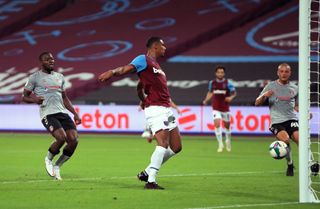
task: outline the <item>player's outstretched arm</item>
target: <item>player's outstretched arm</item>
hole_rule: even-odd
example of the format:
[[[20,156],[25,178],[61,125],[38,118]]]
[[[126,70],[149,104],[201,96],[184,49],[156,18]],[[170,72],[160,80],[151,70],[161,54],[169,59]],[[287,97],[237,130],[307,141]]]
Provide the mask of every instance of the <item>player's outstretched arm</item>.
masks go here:
[[[25,88],[22,96],[22,101],[26,103],[35,103],[40,105],[44,101],[44,97],[35,97],[37,96],[31,97],[31,94],[32,92],[26,89]]]
[[[109,70],[105,72],[100,75],[99,76],[98,80],[102,82],[106,81],[112,77],[114,76],[118,76],[130,73],[135,72],[136,69],[135,68],[133,65],[129,64],[129,65],[122,66],[111,70]]]

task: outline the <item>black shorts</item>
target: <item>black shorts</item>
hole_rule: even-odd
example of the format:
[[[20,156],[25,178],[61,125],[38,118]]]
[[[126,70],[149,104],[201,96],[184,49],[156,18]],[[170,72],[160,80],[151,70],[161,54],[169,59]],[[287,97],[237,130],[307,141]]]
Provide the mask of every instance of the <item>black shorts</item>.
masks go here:
[[[269,129],[275,136],[281,131],[285,130],[288,134],[291,139],[292,137],[293,132],[298,131],[299,129],[299,125],[297,120],[287,120],[289,121],[284,121],[286,122],[271,125],[270,129]]]
[[[41,122],[48,131],[52,133],[56,130],[60,128],[62,128],[65,130],[75,129],[76,131],[76,127],[75,124],[68,114],[64,113],[58,113],[54,114],[51,114],[44,117]]]

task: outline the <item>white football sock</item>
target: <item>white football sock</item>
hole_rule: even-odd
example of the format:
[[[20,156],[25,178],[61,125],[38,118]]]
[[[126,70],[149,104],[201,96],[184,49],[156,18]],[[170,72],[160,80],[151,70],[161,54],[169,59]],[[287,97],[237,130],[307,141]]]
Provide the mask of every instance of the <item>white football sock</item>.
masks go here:
[[[174,153],[170,147],[168,147],[165,152],[162,163],[163,164],[170,158],[176,154],[175,151]],[[149,174],[151,165],[150,163],[147,168],[145,170],[146,173]]]
[[[220,127],[218,128],[216,128],[215,133],[216,138],[220,146],[222,143],[222,132]]]
[[[148,182],[155,182],[156,176],[160,168],[163,161],[164,156],[167,149],[161,146],[156,146],[156,147],[151,157],[151,161],[150,164],[146,170],[149,176],[148,178]]]
[[[230,129],[225,129],[226,140],[230,140],[231,142],[231,133]]]
[[[170,158],[176,154],[177,153],[173,152],[171,148],[169,146],[166,150],[166,151],[164,155],[162,164],[163,164]]]

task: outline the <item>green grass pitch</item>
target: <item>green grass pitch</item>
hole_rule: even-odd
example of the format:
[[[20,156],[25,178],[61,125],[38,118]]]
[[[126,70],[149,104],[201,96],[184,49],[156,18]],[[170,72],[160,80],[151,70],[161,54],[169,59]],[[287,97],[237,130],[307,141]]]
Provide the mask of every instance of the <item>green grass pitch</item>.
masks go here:
[[[80,142],[77,150],[73,157],[61,169],[62,181],[56,181],[47,176],[44,166],[44,159],[48,147],[52,140],[51,136],[47,134],[21,134],[9,133],[0,135],[0,209],[47,209],[51,208],[66,209],[94,209],[111,208],[124,209],[188,209],[247,208],[302,208],[320,208],[320,204],[298,204],[298,165],[297,146],[293,145],[293,156],[296,163],[295,177],[285,177],[286,160],[273,160],[268,153],[269,144],[275,139],[264,137],[233,137],[232,152],[216,153],[217,143],[213,136],[183,136],[183,151],[163,165],[157,179],[158,183],[166,189],[162,191],[152,191],[143,189],[144,184],[136,179],[136,174],[145,168],[154,149],[155,141],[150,144],[136,135],[94,135],[80,134]]]

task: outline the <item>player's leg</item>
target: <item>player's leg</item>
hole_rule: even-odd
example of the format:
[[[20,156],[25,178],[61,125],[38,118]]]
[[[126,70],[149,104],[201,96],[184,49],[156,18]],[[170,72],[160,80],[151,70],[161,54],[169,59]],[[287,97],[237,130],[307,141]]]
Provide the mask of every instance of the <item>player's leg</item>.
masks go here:
[[[52,177],[54,176],[53,163],[53,158],[60,152],[60,148],[62,147],[65,142],[65,134],[61,124],[57,118],[56,119],[56,114],[52,114],[54,115],[48,115],[42,119],[42,123],[51,134],[54,138],[53,142],[50,146],[48,150],[48,152],[45,158],[45,164],[47,173]]]
[[[146,182],[145,188],[148,189],[163,189],[165,188],[159,186],[156,182],[156,177],[159,171],[163,161],[165,153],[166,153],[169,143],[169,130],[168,129],[164,130],[160,130],[154,134],[157,142],[157,145],[152,155],[151,156],[150,163],[146,170],[148,177],[147,184]]]
[[[229,112],[226,112],[222,113],[222,117],[224,124],[225,128],[225,132],[226,140],[225,138],[226,145],[226,149],[229,153],[231,150],[231,138],[230,121],[230,116]]]
[[[286,175],[288,176],[292,176],[294,175],[293,168],[294,168],[292,158],[292,154],[290,145],[289,136],[289,135],[286,130],[282,130],[278,132],[276,136],[278,140],[280,140],[286,143],[288,147],[287,150],[288,152],[286,156],[287,164],[287,168]]]
[[[297,130],[293,132],[291,136],[292,140],[298,145],[299,145],[299,131]]]
[[[152,106],[145,109],[145,113],[149,127],[150,127],[157,141],[157,145],[153,153],[152,153],[149,166],[142,173],[138,174],[138,178],[143,181],[147,180],[147,184],[145,186],[146,189],[164,189],[156,183],[156,176],[160,169],[166,151],[169,145],[169,123],[167,115],[167,108],[163,107],[156,106]]]
[[[170,129],[169,136],[169,145],[165,153],[162,164],[163,164],[170,158],[181,151],[182,149],[181,137],[179,129],[175,124],[175,126],[171,131]]]
[[[299,145],[299,128],[298,121],[296,120],[292,120],[285,123],[287,125],[285,126],[288,134],[293,141],[298,145]],[[294,174],[294,167],[292,157],[292,153],[291,148],[289,143],[288,149],[288,153],[286,157],[288,164],[287,172],[286,175],[289,176],[293,176]]]
[[[53,135],[57,141],[64,142],[66,142],[67,138],[67,136],[65,130],[62,128],[60,128],[56,130],[53,134]],[[60,180],[62,180],[60,174],[60,169],[56,166],[56,162],[53,166],[53,171],[55,179]],[[60,156],[57,161],[62,157]]]
[[[171,108],[168,108],[167,115],[168,115],[169,127],[169,145],[165,153],[163,160],[163,164],[170,158],[176,154],[181,151],[182,147],[181,141],[181,137],[179,129],[177,125],[176,120],[172,111]]]
[[[66,137],[65,139],[67,144],[66,145],[63,150],[63,152],[55,163],[54,167],[55,175],[56,179],[61,180],[60,169],[63,164],[70,159],[70,158],[73,154],[78,144],[78,133],[75,125],[71,118],[66,114],[62,114],[60,120],[62,125],[65,132]]]
[[[213,117],[215,129],[215,135],[218,142],[218,147],[217,152],[222,152],[224,148],[223,142],[222,139],[221,121],[222,115],[221,117],[221,112],[214,110],[213,111]]]
[[[165,152],[162,163],[163,164],[169,159],[181,151],[182,147],[181,140],[181,136],[178,127],[175,128],[169,132],[169,145]],[[148,174],[150,171],[151,163],[145,170],[138,174],[138,178],[142,181],[148,182]]]

